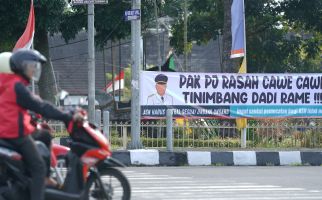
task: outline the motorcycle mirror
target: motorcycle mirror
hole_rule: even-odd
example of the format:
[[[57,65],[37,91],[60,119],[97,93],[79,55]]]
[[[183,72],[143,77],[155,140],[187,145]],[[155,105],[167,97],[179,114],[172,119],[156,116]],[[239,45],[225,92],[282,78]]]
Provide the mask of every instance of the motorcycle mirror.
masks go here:
[[[67,91],[63,90],[61,90],[58,95],[60,100],[62,100],[66,99],[69,94]]]

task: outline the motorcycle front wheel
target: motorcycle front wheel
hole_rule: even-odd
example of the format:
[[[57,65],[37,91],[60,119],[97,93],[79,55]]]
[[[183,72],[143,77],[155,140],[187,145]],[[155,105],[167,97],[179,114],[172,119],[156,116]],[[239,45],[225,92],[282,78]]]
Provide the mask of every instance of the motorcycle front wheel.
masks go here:
[[[131,190],[129,182],[122,172],[119,170],[115,168],[107,168],[103,170],[99,170],[100,178],[95,175],[90,175],[86,184],[86,195],[88,198],[88,200],[130,200],[131,194]]]

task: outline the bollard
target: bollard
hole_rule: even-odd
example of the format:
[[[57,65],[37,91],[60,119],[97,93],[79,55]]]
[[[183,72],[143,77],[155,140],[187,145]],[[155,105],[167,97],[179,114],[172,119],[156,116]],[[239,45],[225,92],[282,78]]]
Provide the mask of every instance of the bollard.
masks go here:
[[[247,146],[246,142],[247,140],[246,141],[247,137],[246,139],[247,132],[247,128],[242,128],[241,131],[241,148],[246,148]]]
[[[105,136],[109,141],[110,138],[110,115],[109,111],[103,111],[103,132]]]
[[[167,127],[166,135],[167,137],[167,151],[172,152],[173,152],[173,111],[171,109],[167,109],[166,115]]]
[[[122,135],[123,133],[122,137],[123,145],[123,149],[126,150],[127,148],[128,139],[127,138],[127,127],[122,127]]]
[[[101,129],[101,110],[95,110],[95,122],[98,129]]]

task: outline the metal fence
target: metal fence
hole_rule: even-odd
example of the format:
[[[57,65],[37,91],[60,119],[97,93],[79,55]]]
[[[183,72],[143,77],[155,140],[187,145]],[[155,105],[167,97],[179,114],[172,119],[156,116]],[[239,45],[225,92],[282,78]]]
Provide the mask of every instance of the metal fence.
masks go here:
[[[322,148],[322,119],[294,119],[290,120],[280,119],[274,120],[248,120],[247,135],[247,148]],[[183,120],[179,121],[175,121],[173,125],[173,142],[174,148],[201,148],[232,149],[241,148],[241,143],[240,132],[237,128],[234,120]],[[166,122],[162,120],[157,121],[147,121],[141,123],[141,140],[145,148],[157,148],[159,149],[166,148]],[[127,145],[131,140],[131,123],[121,122],[109,122],[109,139],[113,149],[126,149]],[[56,132],[57,137],[66,136],[64,125],[59,123],[52,123],[51,126]]]

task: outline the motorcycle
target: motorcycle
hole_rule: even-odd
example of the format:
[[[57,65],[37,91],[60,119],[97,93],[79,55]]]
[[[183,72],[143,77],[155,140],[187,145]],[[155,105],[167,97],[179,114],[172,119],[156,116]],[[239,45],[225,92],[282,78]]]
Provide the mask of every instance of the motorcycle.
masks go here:
[[[40,140],[35,142],[38,150],[46,162],[50,164],[52,170],[51,177],[63,186],[59,188],[47,187],[45,191],[45,200],[57,200],[61,199],[68,200],[88,200],[92,199],[103,200],[120,199],[125,200],[129,200],[131,196],[131,188],[127,179],[121,171],[115,167],[125,167],[121,162],[111,157],[112,154],[109,143],[100,130],[86,120],[78,123],[71,123],[69,127],[71,140],[69,148],[53,144],[50,151]],[[0,200],[15,200],[28,199],[29,191],[30,178],[22,160],[22,156],[18,153],[12,145],[4,140],[0,140]],[[66,177],[62,173],[62,169],[58,170],[60,161],[63,161],[67,168]],[[37,128],[51,129],[46,123],[37,124]],[[113,185],[114,181],[117,181],[120,188]]]

